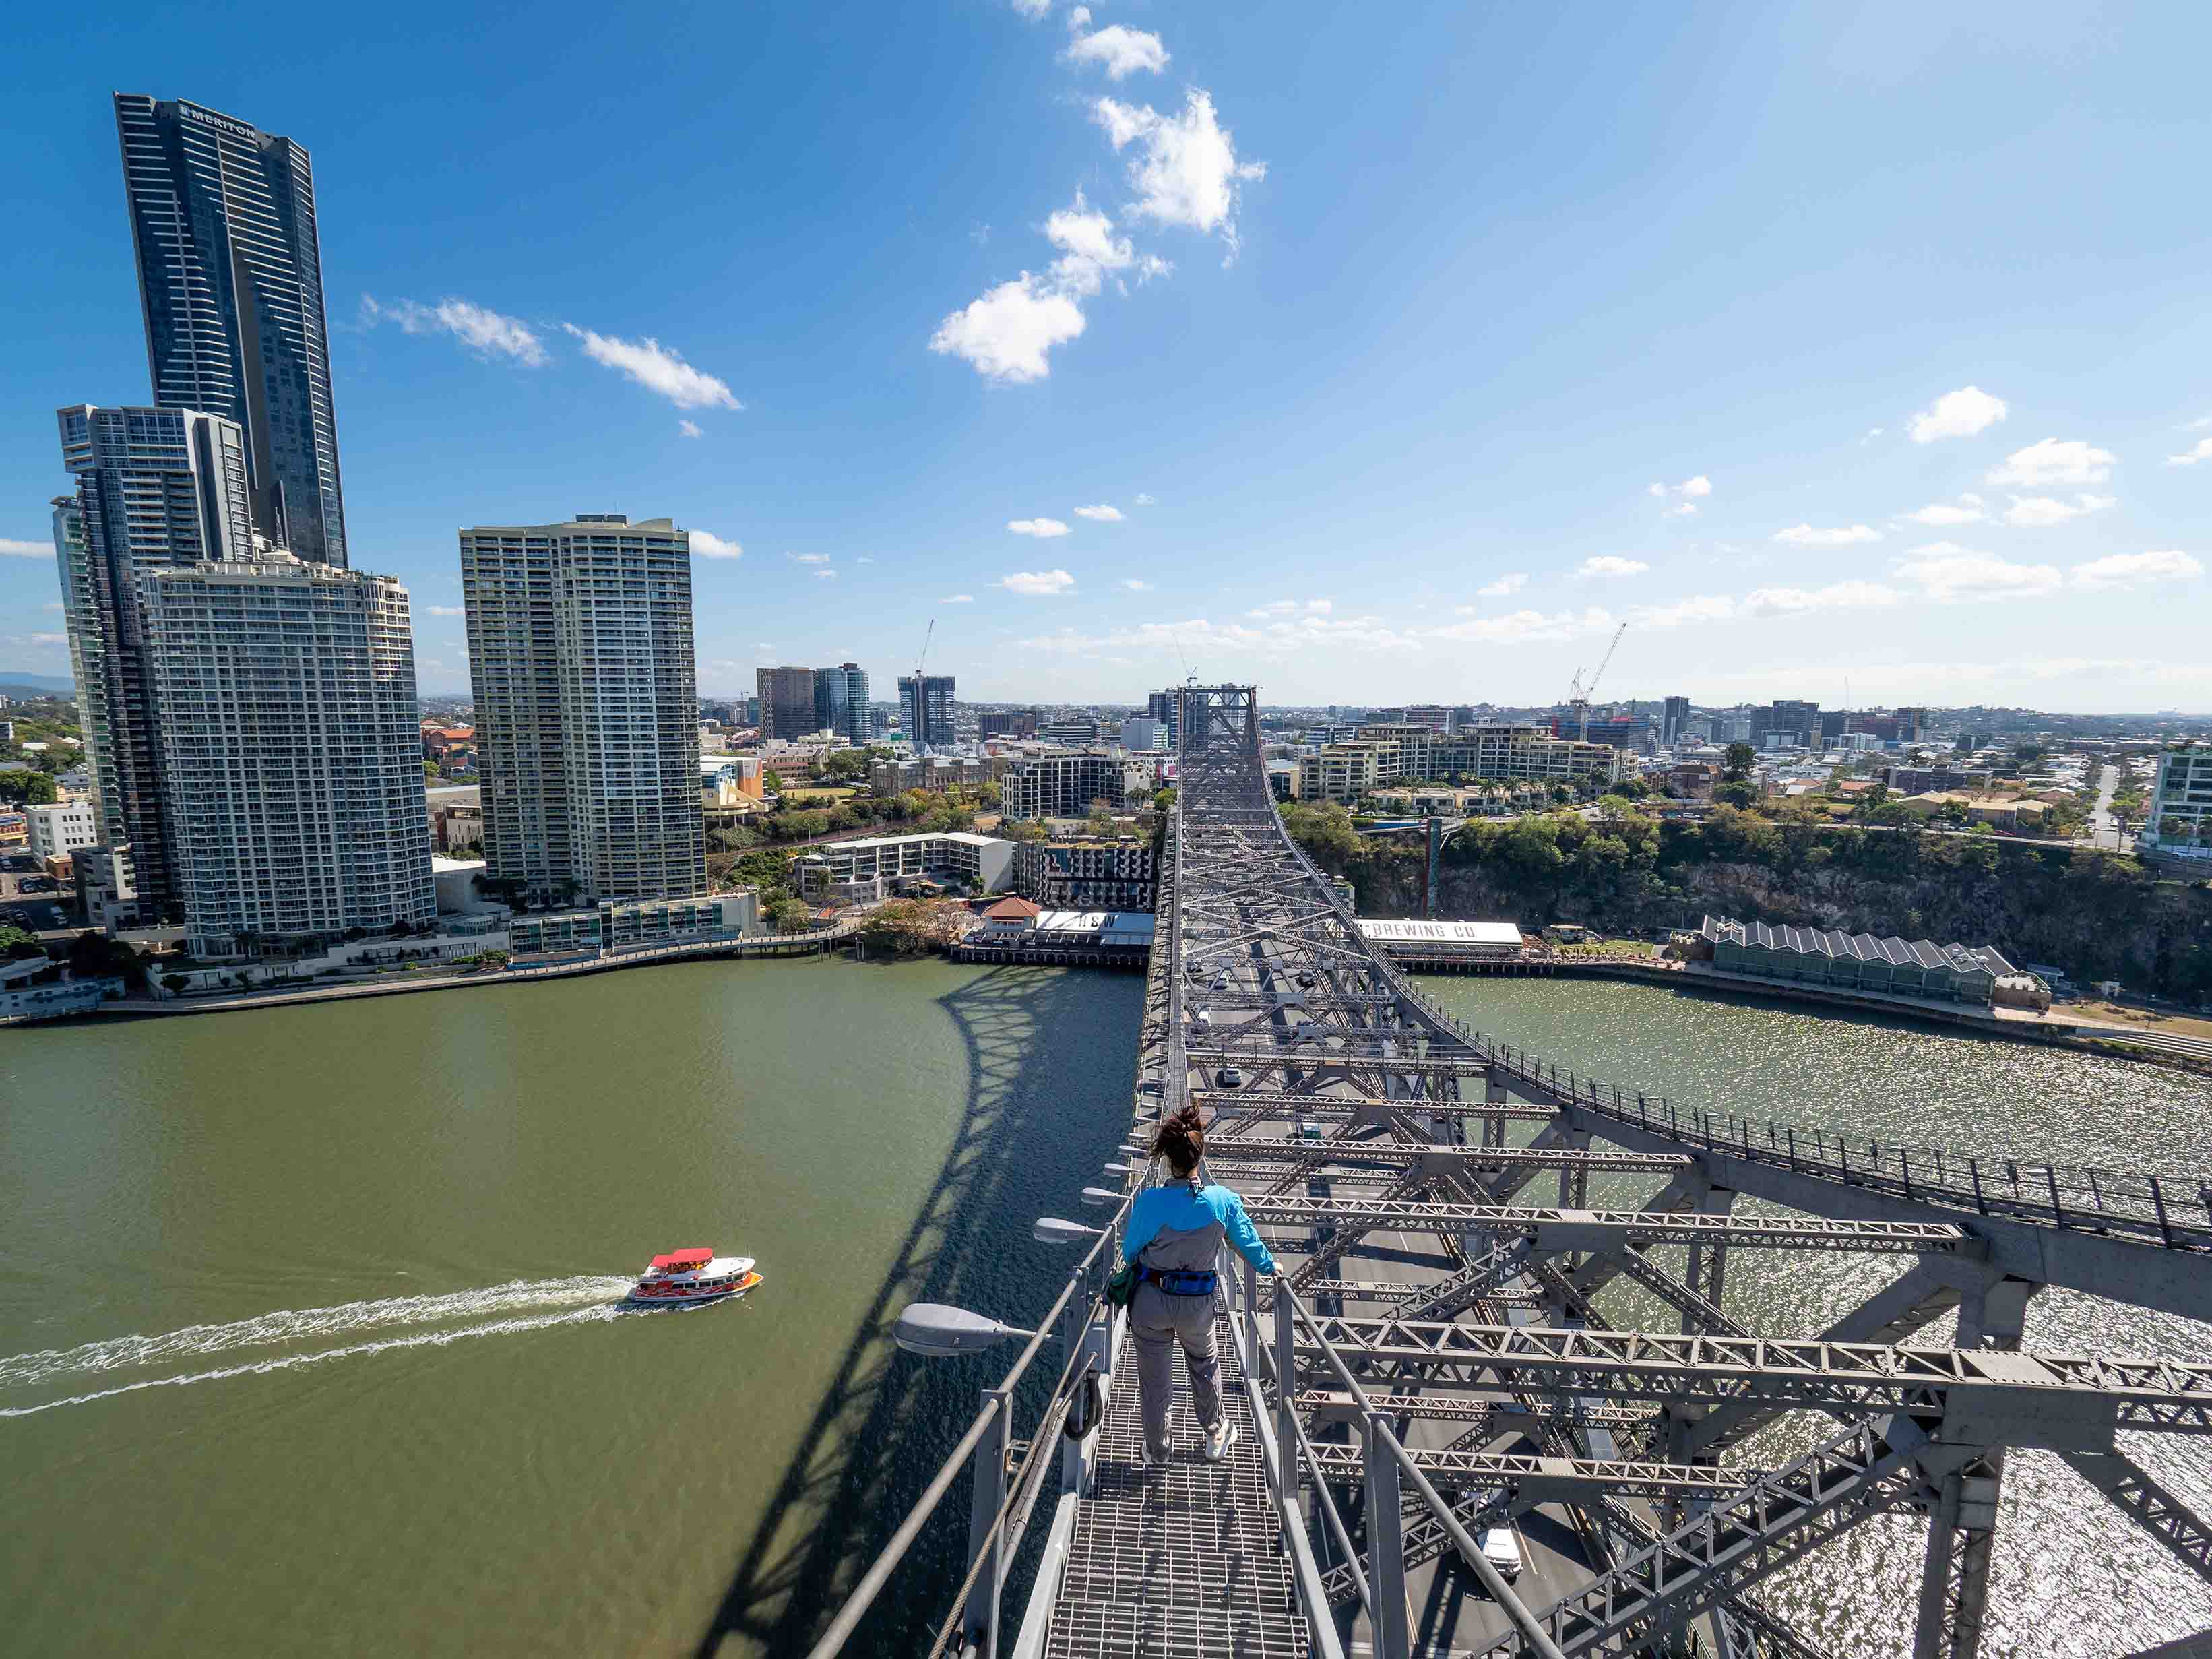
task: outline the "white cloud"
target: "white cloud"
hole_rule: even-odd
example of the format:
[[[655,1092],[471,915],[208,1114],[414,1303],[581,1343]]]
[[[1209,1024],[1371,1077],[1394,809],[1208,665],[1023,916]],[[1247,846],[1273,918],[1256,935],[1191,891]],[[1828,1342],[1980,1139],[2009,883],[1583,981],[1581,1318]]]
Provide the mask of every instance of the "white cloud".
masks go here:
[[[1122,522],[1125,516],[1120,510],[1110,505],[1102,504],[1079,507],[1074,509],[1076,516],[1094,521],[1103,522]]]
[[[1943,439],[1974,436],[2006,417],[2008,407],[2003,400],[1971,386],[1942,394],[1930,406],[1911,416],[1906,428],[1914,443],[1924,444]]]
[[[1504,598],[1521,591],[1527,584],[1528,578],[1526,573],[1509,573],[1476,588],[1475,592],[1479,598]]]
[[[1508,643],[1564,641],[1602,631],[1617,625],[1617,617],[1601,608],[1591,607],[1578,614],[1568,611],[1547,614],[1529,608],[1495,616],[1477,617],[1421,631],[1421,638],[1458,642]]]
[[[1955,503],[1935,502],[1902,516],[1921,525],[1934,527],[1943,527],[1982,521],[1986,516],[1982,500],[1978,495],[1969,493],[1960,496]]]
[[[1883,435],[1886,428],[1880,427],[1875,427],[1868,430],[1858,441],[1862,447]]]
[[[1026,19],[1033,21],[1043,18],[1050,10],[1052,0],[1011,0],[1012,8]]]
[[[1073,627],[1020,641],[1023,648],[1071,654],[1091,654],[1141,647],[1162,653],[1204,652],[1287,659],[1309,655],[1317,650],[1405,652],[1420,649],[1419,637],[1373,617],[1335,618],[1315,615],[1280,620],[1257,626],[1240,622],[1216,623],[1203,617],[1167,622],[1152,622],[1099,635],[1080,635]]]
[[[1334,611],[1334,601],[1327,599],[1302,601],[1283,598],[1247,611],[1246,615],[1255,619],[1293,616],[1328,616]]]
[[[426,614],[430,616],[448,617],[463,616],[466,613],[464,606],[446,606],[434,605],[425,607]]]
[[[1079,304],[1049,280],[1024,271],[1018,279],[1001,283],[942,320],[929,343],[932,352],[959,356],[990,380],[1021,384],[1047,377],[1049,349],[1081,336],[1086,323]]]
[[[726,382],[687,363],[679,354],[649,336],[634,343],[564,323],[563,329],[581,343],[586,354],[594,361],[619,371],[641,386],[665,397],[680,409],[718,407],[736,410],[743,407]]]
[[[29,637],[31,644],[35,647],[58,646],[67,644],[67,636],[64,632],[33,632]]]
[[[1698,475],[1672,486],[1662,482],[1655,482],[1648,487],[1648,493],[1653,497],[1669,503],[1668,510],[1671,515],[1692,516],[1698,510],[1698,501],[1711,495],[1713,488],[1710,478],[1704,475]]]
[[[821,569],[814,572],[814,576],[818,580],[836,580],[837,573],[831,569]]]
[[[1126,578],[1119,584],[1126,590],[1134,592],[1144,592],[1152,591],[1152,584],[1145,580],[1138,578]]]
[[[787,551],[785,556],[789,560],[804,564],[813,565],[828,564],[830,561],[830,556],[820,553],[795,553]]]
[[[540,367],[550,360],[538,333],[520,320],[459,298],[447,298],[429,307],[406,299],[386,305],[364,294],[361,309],[364,322],[392,321],[409,334],[448,331],[482,358],[505,357],[526,367]]]
[[[1651,568],[1646,562],[1615,556],[1592,556],[1584,559],[1574,574],[1580,578],[1623,578],[1644,574]]]
[[[1010,573],[994,585],[1013,592],[1033,597],[1052,597],[1062,595],[1073,590],[1075,580],[1065,570],[1055,569],[1048,571]]]
[[[1180,225],[1206,232],[1220,231],[1233,258],[1238,244],[1234,218],[1242,183],[1265,177],[1265,163],[1238,161],[1231,134],[1219,126],[1210,94],[1195,88],[1189,89],[1180,116],[1163,116],[1150,107],[1125,105],[1106,97],[1095,100],[1093,114],[1117,152],[1134,143],[1139,149],[1127,165],[1130,181],[1139,196],[1129,211],[1162,224]]]
[[[742,545],[735,542],[725,540],[710,532],[695,529],[688,532],[690,549],[693,556],[714,559],[735,560],[743,557]]]
[[[1008,521],[1006,527],[1012,533],[1042,539],[1055,538],[1071,534],[1071,526],[1061,521],[1046,516]]]
[[[1899,559],[1895,568],[1899,578],[1917,586],[1925,599],[1943,603],[2041,596],[2058,589],[2064,579],[2056,566],[2023,564],[1945,541],[1913,549]]]
[[[2117,497],[2081,493],[2070,502],[2048,496],[2033,497],[2012,496],[2012,505],[2003,515],[2003,523],[2013,527],[2036,528],[2053,526],[2115,505]]]
[[[1807,522],[1774,532],[1773,540],[1797,546],[1830,548],[1871,543],[1882,539],[1881,532],[1864,524],[1839,527],[1815,527]]]
[[[2094,590],[2131,586],[2149,580],[2194,579],[2203,574],[2204,567],[2197,558],[2184,551],[2170,550],[2130,554],[2109,555],[2074,566],[2069,574],[2073,586]]]
[[[703,431],[696,423],[688,419],[679,420],[679,432],[681,436],[687,439],[697,439],[703,436]]]
[[[1103,68],[1110,79],[1117,82],[1135,72],[1160,73],[1170,60],[1159,35],[1114,24],[1085,33],[1091,17],[1088,8],[1079,6],[1070,14],[1069,25],[1073,36],[1063,56],[1077,64],[1093,64]]]
[[[1757,589],[1744,597],[1737,607],[1737,616],[1749,620],[1798,615],[1818,611],[1873,607],[1897,604],[1905,597],[1892,586],[1861,580],[1846,580],[1813,589],[1776,587]]]
[[[0,538],[0,556],[14,556],[52,558],[57,550],[52,542]]]
[[[1086,298],[1099,292],[1105,273],[1136,269],[1140,282],[1170,270],[1166,261],[1148,256],[1139,258],[1129,240],[1114,238],[1112,219],[1103,212],[1089,208],[1079,189],[1071,207],[1054,212],[1046,221],[1045,235],[1063,255],[1052,266],[1052,275],[1066,294]]]
[[[2192,465],[2203,461],[2212,460],[2212,436],[2200,441],[2185,453],[2167,457],[2167,465]]]
[[[858,556],[853,562],[857,565],[871,565],[878,562],[872,556]]]
[[[2034,488],[2054,486],[2078,486],[2106,482],[2116,456],[2081,441],[2062,441],[2048,438],[2014,453],[1985,476],[1987,483]]]
[[[1134,505],[1140,507],[1145,507],[1155,505],[1155,498],[1148,494],[1140,492],[1134,497]]]
[[[938,603],[945,605],[965,604],[973,603],[973,596],[965,593],[941,597]]]
[[[1637,629],[1668,628],[1730,619],[1737,612],[1735,601],[1725,595],[1690,596],[1662,605],[1641,608],[1633,613],[1632,619]]]

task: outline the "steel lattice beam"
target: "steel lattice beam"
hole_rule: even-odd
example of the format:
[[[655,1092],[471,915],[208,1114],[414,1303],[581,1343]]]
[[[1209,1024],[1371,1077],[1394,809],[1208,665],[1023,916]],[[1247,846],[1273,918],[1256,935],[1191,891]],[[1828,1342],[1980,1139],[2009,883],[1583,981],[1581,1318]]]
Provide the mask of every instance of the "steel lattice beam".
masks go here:
[[[1247,1209],[1255,1223],[1295,1226],[1334,1226],[1342,1230],[1451,1228],[1535,1238],[1540,1250],[1610,1249],[1632,1243],[1725,1243],[1740,1246],[1858,1252],[1973,1254],[1974,1242],[1960,1229],[1948,1225],[1620,1211],[1565,1210],[1536,1206],[1427,1203],[1383,1197],[1321,1198],[1286,1194],[1248,1203]]]

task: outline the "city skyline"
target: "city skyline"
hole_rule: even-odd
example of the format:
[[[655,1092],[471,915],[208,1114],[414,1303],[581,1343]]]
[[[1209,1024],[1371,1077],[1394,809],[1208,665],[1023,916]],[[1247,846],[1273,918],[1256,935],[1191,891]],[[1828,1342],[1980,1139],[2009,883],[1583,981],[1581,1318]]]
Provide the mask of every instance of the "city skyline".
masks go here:
[[[1257,33],[1237,15],[1133,12],[1111,39],[1060,4],[874,19],[857,80],[820,73],[812,29],[787,14],[719,21],[678,56],[641,21],[594,18],[578,40],[629,57],[670,120],[638,164],[664,168],[643,204],[688,257],[645,292],[628,276],[639,183],[540,95],[557,48],[521,41],[511,61],[441,69],[423,39],[354,41],[310,19],[247,69],[224,33],[64,24],[5,118],[51,161],[24,180],[47,254],[0,279],[13,310],[45,319],[12,356],[0,429],[0,672],[68,673],[42,506],[59,488],[43,422],[54,406],[147,396],[126,216],[118,216],[112,88],[142,84],[294,137],[326,204],[319,258],[347,418],[347,512],[355,560],[411,587],[424,691],[469,690],[451,538],[457,526],[606,501],[653,501],[693,534],[702,690],[741,696],[761,665],[858,660],[881,680],[912,659],[933,615],[933,658],[976,701],[1132,701],[1184,675],[1260,683],[1272,702],[1551,702],[1630,623],[1608,687],[1624,694],[2133,710],[2212,706],[2212,672],[2186,618],[2203,600],[2212,391],[2179,369],[2212,342],[2193,295],[2203,232],[2116,180],[2182,175],[2212,123],[2185,87],[2197,16],[2090,26],[2061,6],[2002,40],[1887,7],[1635,18],[1595,41],[1537,18],[1395,14],[1373,87],[1333,125],[1304,119],[1292,30]],[[741,227],[724,210],[766,155],[814,147]],[[957,98],[886,66],[951,52],[981,77]],[[911,171],[875,164],[860,109],[911,136]],[[1721,63],[1758,97],[1692,104],[1702,65]],[[2065,191],[2075,223],[2063,247],[2035,236],[2050,191]],[[409,97],[379,100],[404,57]]]

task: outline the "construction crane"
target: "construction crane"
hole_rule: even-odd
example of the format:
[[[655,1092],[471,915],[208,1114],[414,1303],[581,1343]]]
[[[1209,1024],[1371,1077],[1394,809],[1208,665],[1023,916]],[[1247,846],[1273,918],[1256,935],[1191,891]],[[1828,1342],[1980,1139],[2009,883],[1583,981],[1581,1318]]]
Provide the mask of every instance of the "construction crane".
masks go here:
[[[1627,626],[1625,621],[1616,631],[1596,669],[1585,685],[1579,667],[1571,682],[1571,705],[1577,717],[1579,740],[1587,741],[1589,702]]]

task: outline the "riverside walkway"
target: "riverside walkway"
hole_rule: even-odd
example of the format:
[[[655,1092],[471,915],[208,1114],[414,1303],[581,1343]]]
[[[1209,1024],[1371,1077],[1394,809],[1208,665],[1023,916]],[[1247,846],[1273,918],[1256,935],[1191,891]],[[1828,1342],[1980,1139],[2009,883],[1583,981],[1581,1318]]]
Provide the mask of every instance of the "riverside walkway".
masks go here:
[[[1092,1243],[1033,1334],[958,1310],[911,1306],[899,1319],[902,1346],[953,1357],[1017,1334],[1030,1343],[814,1651],[835,1654],[959,1474],[970,1476],[969,1572],[949,1599],[935,1651],[991,1656],[1542,1656],[1704,1653],[1729,1659],[1819,1659],[1821,1642],[1760,1594],[1768,1577],[1880,1516],[1905,1515],[1926,1540],[1919,1572],[1877,1592],[1911,1611],[1915,1659],[1970,1659],[1982,1651],[2007,1452],[2051,1450],[2176,1561],[2212,1580],[2212,1529],[2116,1436],[2212,1434],[2212,1364],[2026,1346],[2027,1304],[2046,1285],[2201,1320],[2212,1318],[2212,1224],[2196,1173],[2051,1168],[1984,1152],[1875,1145],[1657,1100],[1464,1029],[1422,998],[1284,833],[1267,794],[1252,687],[1179,688],[1180,793],[1164,859],[1127,1160],[1085,1199],[1113,1215],[1103,1228],[1041,1218],[1040,1241]],[[1170,1469],[1139,1467],[1118,1322],[1098,1297],[1129,1200],[1151,1177],[1137,1153],[1157,1115],[1189,1100],[1210,1115],[1209,1162],[1238,1182],[1283,1271],[1260,1281],[1227,1259],[1216,1322],[1225,1391],[1247,1439],[1218,1469],[1190,1460],[1188,1416]],[[1742,1250],[1844,1253],[1894,1262],[1878,1289],[1815,1333],[1752,1332],[1726,1310],[1726,1267]],[[1755,1431],[1793,1414],[1812,1449],[1776,1468],[1739,1460]],[[1000,1623],[1008,1573],[1033,1516],[1045,1531],[1018,1617]],[[1522,1563],[1509,1581],[1483,1547],[1493,1528]],[[1048,1389],[1031,1363],[1056,1338],[1060,1376]],[[1867,1553],[1834,1549],[1832,1571],[1863,1575]],[[1955,1318],[1952,1343],[1912,1340]]]

